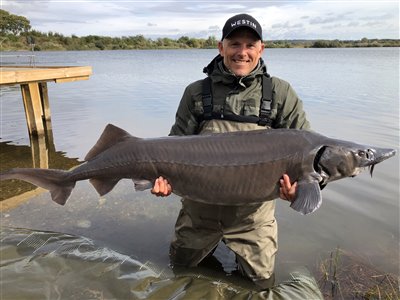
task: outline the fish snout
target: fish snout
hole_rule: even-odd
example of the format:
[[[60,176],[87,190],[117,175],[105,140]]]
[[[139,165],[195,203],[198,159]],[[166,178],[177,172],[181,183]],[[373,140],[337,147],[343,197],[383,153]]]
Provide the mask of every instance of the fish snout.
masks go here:
[[[376,149],[368,149],[368,153],[370,150],[373,155],[371,160],[371,164],[376,164],[381,162],[389,158],[394,156],[397,152],[395,149],[391,149],[380,148]]]
[[[365,167],[372,166],[381,162],[395,155],[397,150],[393,149],[379,148],[366,148],[368,149],[359,150],[356,152],[356,156],[357,156],[360,163],[360,167]]]
[[[369,172],[371,176],[372,177],[375,165],[395,155],[397,150],[393,149],[385,149],[379,148],[377,149],[368,149],[365,153],[366,162],[365,167],[369,167]],[[359,153],[361,152],[365,152],[363,151],[359,151]]]

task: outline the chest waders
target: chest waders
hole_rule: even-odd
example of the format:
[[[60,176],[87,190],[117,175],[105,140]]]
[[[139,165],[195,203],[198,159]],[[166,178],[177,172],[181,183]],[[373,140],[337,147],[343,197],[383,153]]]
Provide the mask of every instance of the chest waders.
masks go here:
[[[238,122],[253,123],[257,124],[260,126],[267,126],[271,127],[272,121],[270,117],[271,113],[272,91],[272,81],[270,77],[265,74],[262,77],[262,97],[260,107],[259,116],[247,116],[232,114],[226,114],[215,112],[213,110],[213,100],[211,88],[211,80],[209,76],[205,78],[202,83],[202,100],[204,113],[201,117],[202,120],[209,120],[216,119],[232,121]]]
[[[226,246],[234,252],[238,271],[250,279],[258,286],[265,288],[270,287],[274,281],[273,270],[274,272],[275,255],[277,251],[277,228],[274,214],[275,202],[271,201],[258,205],[228,206],[221,206],[194,202],[189,199],[183,199],[181,208],[175,227],[175,233],[170,249],[170,259],[173,267],[192,267],[196,266],[207,257],[211,257],[219,242],[223,241]],[[220,112],[213,111],[213,99],[211,91],[211,81],[209,77],[205,78],[202,83],[202,102],[204,113],[199,116],[200,120],[214,121],[224,120],[226,124],[235,123],[243,130],[248,125],[252,125],[252,130],[259,126],[271,127],[272,122],[271,115],[272,89],[271,78],[265,75],[262,78],[262,93],[259,116],[247,116],[232,114],[224,114]]]

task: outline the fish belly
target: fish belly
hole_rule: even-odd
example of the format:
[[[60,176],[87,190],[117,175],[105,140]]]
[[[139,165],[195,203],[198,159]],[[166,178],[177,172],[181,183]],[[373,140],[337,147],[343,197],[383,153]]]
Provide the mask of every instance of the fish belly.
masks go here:
[[[157,167],[160,176],[164,176],[170,183],[173,188],[173,193],[192,200],[209,204],[228,205],[240,205],[252,203],[260,203],[277,198],[279,195],[279,180],[283,174],[282,168],[272,167],[270,163],[249,164],[245,165],[214,166],[179,164],[169,164],[161,163]]]

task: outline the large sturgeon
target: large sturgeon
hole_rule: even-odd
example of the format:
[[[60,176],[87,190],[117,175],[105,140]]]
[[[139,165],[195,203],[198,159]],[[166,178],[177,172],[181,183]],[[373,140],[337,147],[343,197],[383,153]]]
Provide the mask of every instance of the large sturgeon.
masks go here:
[[[14,168],[0,175],[0,180],[17,179],[27,181],[50,191],[52,200],[64,206],[77,181],[89,179],[99,194],[104,195],[111,191],[121,178],[130,178],[134,181],[136,190],[144,190],[152,187],[156,178],[162,176],[169,181],[175,194],[208,204],[231,205],[244,205],[250,203],[259,203],[275,199],[279,196],[279,180],[285,172],[294,181],[298,181],[296,197],[290,206],[305,215],[316,210],[322,204],[321,189],[329,182],[347,177],[353,177],[360,173],[363,168],[370,167],[371,177],[375,164],[395,155],[395,150],[361,145],[350,142],[334,139],[309,131],[286,129],[263,130],[190,136],[177,136],[145,139],[132,136],[124,130],[110,124],[105,129],[97,143],[89,152],[85,158],[86,162],[70,171],[47,169]]]

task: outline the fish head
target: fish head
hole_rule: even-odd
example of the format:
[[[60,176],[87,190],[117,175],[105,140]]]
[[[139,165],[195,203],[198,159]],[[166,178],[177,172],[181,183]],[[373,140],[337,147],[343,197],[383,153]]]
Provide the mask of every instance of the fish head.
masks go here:
[[[368,168],[372,177],[375,165],[395,155],[397,150],[392,149],[380,148],[352,143],[343,143],[343,142],[336,145],[330,145],[320,148],[314,163],[315,170],[320,174],[323,179],[321,184],[325,186],[328,182],[347,177],[353,177],[359,175],[364,169]]]

